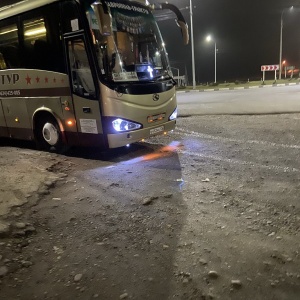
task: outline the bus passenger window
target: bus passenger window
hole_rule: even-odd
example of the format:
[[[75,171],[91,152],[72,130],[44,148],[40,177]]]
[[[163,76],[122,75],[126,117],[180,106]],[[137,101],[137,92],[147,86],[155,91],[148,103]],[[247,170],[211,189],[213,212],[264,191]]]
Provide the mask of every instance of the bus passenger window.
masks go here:
[[[0,69],[3,70],[1,69],[6,69],[7,68],[6,63],[1,52],[0,53]]]
[[[18,30],[17,26],[14,22],[13,24],[3,27],[1,27],[0,31],[0,35],[1,59],[0,57],[1,65],[1,69],[12,68],[17,68],[21,66],[20,59],[19,45],[18,38]]]
[[[85,47],[83,40],[73,40],[68,42],[69,61],[73,88],[73,92],[81,96],[91,98],[95,98],[95,87],[88,59]]]

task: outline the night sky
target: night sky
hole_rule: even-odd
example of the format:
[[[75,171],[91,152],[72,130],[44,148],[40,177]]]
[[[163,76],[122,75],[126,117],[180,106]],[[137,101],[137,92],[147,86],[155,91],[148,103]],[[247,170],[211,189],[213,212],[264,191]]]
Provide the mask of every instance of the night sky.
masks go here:
[[[294,65],[299,68],[300,64],[300,1],[290,0],[193,0],[193,9],[194,37],[196,68],[196,81],[201,83],[214,80],[214,42],[207,43],[204,38],[209,34],[213,35],[216,40],[218,52],[217,57],[217,81],[248,80],[261,79],[260,66],[264,64],[279,64],[280,32],[280,22],[282,10],[286,8],[283,15],[284,24],[283,31],[283,57],[289,65]],[[189,81],[192,82],[191,69],[191,45],[183,46],[180,40],[180,32],[173,20],[171,19],[158,22],[164,38],[172,67],[180,68],[180,72],[183,76],[186,66]],[[182,8],[189,6],[189,0],[169,0],[168,2]],[[189,10],[185,8],[182,12],[190,28],[190,17]],[[267,76],[273,79],[274,73],[268,72]],[[290,13],[288,8],[294,4],[294,10]],[[152,0],[152,4],[158,2]],[[174,16],[171,14],[166,17]]]

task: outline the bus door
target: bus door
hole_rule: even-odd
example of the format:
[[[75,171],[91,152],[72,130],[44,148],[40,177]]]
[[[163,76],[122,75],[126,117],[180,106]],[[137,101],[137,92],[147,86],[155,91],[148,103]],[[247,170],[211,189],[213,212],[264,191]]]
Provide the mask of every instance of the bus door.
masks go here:
[[[81,142],[86,145],[91,143],[95,146],[101,146],[105,145],[101,120],[100,103],[97,96],[97,90],[99,90],[99,85],[96,78],[95,69],[87,52],[87,49],[84,34],[79,34],[73,35],[74,34],[64,37],[70,81],[70,85],[72,90],[73,104],[76,119],[77,127],[80,137]],[[101,134],[102,138],[95,136]]]
[[[9,135],[8,136],[8,131],[5,118],[3,110],[2,101],[2,99],[0,99],[0,137],[8,137]]]

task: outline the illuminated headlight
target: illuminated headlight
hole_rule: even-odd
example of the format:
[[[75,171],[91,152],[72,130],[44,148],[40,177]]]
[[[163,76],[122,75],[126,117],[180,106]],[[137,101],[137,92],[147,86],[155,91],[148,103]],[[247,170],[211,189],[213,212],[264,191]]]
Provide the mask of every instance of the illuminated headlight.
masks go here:
[[[176,108],[169,118],[169,120],[175,120],[177,117],[178,113],[177,108]]]
[[[121,132],[134,130],[138,129],[142,127],[141,124],[136,123],[125,120],[119,118],[113,121],[112,122],[113,127],[117,132]]]

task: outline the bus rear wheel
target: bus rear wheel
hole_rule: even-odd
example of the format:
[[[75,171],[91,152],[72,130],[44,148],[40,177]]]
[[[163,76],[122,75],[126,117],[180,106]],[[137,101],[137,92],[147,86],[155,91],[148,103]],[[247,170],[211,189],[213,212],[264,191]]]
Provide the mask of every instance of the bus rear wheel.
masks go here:
[[[46,118],[40,118],[37,122],[36,133],[37,141],[37,145],[39,149],[48,151],[59,152],[63,152],[65,149],[62,138],[62,134],[58,125],[57,121],[52,117],[47,116]]]

